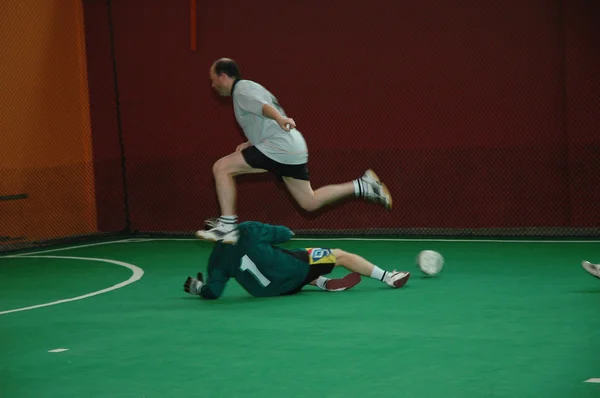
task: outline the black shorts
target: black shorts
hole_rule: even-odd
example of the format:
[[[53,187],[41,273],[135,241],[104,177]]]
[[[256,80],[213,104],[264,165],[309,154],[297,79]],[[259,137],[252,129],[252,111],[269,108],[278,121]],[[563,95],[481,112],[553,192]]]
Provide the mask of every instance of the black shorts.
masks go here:
[[[299,292],[307,285],[321,276],[326,275],[332,272],[335,266],[336,258],[331,249],[323,248],[308,248],[304,250],[291,252],[286,250],[283,251],[309,264],[309,271],[303,282],[296,288],[284,294],[285,295],[291,295]]]
[[[242,155],[247,164],[253,168],[258,169],[263,169],[273,173],[276,175],[278,181],[283,181],[283,177],[290,177],[295,179],[309,181],[309,175],[307,163],[295,165],[282,164],[268,157],[261,152],[254,145],[242,150]]]

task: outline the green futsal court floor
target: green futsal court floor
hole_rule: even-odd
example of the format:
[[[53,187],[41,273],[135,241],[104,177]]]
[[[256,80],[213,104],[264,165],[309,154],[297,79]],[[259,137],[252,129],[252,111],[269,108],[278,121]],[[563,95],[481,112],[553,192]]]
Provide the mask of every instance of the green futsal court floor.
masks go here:
[[[283,247],[337,247],[360,254],[383,268],[414,271],[406,287],[397,291],[366,277],[353,291],[329,293],[310,287],[296,296],[260,299],[250,298],[233,279],[219,301],[204,301],[181,290],[186,277],[205,270],[212,244],[189,239],[161,240],[134,239],[72,246],[0,257],[0,398],[53,397],[541,397],[600,397],[600,364],[600,282],[581,269],[581,260],[600,261],[600,241],[488,241],[373,239],[360,240],[294,239]],[[447,260],[443,271],[437,278],[424,278],[415,270],[414,259],[422,249],[438,250]],[[339,268],[334,275],[346,273]]]

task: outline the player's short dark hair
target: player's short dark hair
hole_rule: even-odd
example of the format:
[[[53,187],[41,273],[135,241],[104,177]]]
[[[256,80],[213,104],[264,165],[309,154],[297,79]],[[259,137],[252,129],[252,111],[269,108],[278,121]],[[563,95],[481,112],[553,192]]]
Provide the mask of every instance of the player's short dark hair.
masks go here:
[[[222,59],[215,62],[214,67],[215,74],[218,76],[224,73],[228,76],[232,78],[237,79],[241,78],[240,70],[236,62],[230,59]]]

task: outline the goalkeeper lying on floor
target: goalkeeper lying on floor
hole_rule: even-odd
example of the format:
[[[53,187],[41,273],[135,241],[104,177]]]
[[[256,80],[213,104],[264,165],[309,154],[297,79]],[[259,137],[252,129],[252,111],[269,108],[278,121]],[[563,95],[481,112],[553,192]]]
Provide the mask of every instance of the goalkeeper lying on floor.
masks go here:
[[[193,295],[198,295],[206,299],[216,299],[221,296],[229,279],[234,278],[251,296],[264,297],[296,294],[309,283],[325,291],[341,291],[349,289],[359,283],[362,275],[376,279],[394,288],[401,288],[410,278],[410,272],[386,271],[374,265],[360,256],[337,249],[313,248],[286,250],[274,245],[286,242],[295,234],[286,226],[274,226],[257,222],[245,222],[238,225],[239,238],[236,245],[216,243],[210,256],[206,281],[200,272],[197,278],[188,277],[184,285],[184,291]],[[331,279],[324,276],[330,273],[337,266],[341,266],[353,272],[339,279]]]

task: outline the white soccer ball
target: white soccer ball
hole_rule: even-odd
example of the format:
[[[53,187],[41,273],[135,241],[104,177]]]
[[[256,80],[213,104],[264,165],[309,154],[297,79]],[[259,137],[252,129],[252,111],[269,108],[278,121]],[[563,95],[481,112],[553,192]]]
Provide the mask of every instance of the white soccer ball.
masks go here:
[[[442,270],[444,263],[444,259],[441,254],[435,251],[431,250],[425,250],[421,251],[417,257],[417,264],[421,271],[427,275],[431,276],[435,276]]]

